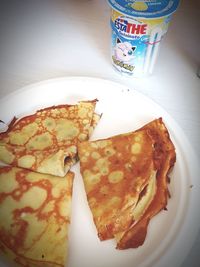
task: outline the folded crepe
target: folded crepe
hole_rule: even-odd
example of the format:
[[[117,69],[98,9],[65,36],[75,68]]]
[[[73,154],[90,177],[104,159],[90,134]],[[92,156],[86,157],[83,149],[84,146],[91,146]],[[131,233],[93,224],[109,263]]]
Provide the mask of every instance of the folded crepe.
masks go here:
[[[49,107],[39,110],[34,114],[18,119],[14,118],[9,125],[7,131],[0,133],[0,161],[10,165],[24,168],[39,172],[60,176],[64,176],[70,168],[77,160],[77,145],[78,141],[88,140],[89,136],[101,117],[95,113],[96,100],[91,101],[82,101],[75,105],[61,105]]]
[[[168,187],[168,173],[174,164],[176,155],[174,146],[170,138],[169,133],[161,118],[153,121],[136,131],[115,136],[105,139],[93,141],[85,141],[78,144],[78,153],[80,160],[80,166],[88,201],[90,207],[100,240],[104,240],[116,237],[118,249],[135,248],[143,244],[145,240],[148,226],[150,219],[159,212],[166,207],[169,194]]]
[[[7,166],[5,167],[0,167],[0,254],[6,259],[14,263],[18,266],[41,267],[53,267],[57,266],[64,267],[67,261],[68,243],[68,234],[70,222],[73,180],[74,176],[73,172],[68,172],[66,176],[62,178],[46,174],[37,173],[21,168]]]

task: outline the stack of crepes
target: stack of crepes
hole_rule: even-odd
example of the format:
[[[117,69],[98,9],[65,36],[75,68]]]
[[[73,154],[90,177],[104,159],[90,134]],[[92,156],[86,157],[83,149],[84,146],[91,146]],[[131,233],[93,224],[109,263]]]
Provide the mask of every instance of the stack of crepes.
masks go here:
[[[70,221],[72,190],[74,174],[70,171],[70,167],[77,161],[77,146],[78,142],[87,140],[98,122],[100,116],[94,112],[97,100],[91,101],[82,101],[74,105],[60,105],[42,109],[31,115],[23,117],[19,119],[14,118],[9,125],[5,132],[0,133],[0,160],[7,165],[0,167],[0,251],[19,266],[44,267],[64,266],[67,260],[68,230]]]
[[[78,152],[80,160],[80,166],[88,201],[100,240],[115,238],[117,242],[117,249],[136,248],[144,243],[146,237],[148,225],[151,218],[162,210],[166,208],[169,195],[168,185],[169,179],[168,174],[170,170],[174,165],[176,157],[175,148],[171,140],[167,129],[161,118],[152,121],[140,129],[133,132],[122,134],[105,139],[93,141],[85,141],[78,144]]]

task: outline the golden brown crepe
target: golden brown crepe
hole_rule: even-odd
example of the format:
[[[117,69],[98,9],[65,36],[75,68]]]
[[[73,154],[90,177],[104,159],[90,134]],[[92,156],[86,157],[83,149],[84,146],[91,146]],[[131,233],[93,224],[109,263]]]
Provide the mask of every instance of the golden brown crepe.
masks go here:
[[[140,129],[134,132],[114,136],[106,139],[89,142],[90,141],[81,142],[78,146],[78,152],[80,160],[80,166],[88,201],[98,233],[99,238],[103,240],[115,237],[117,241],[117,249],[123,249],[133,247],[137,247],[143,244],[146,236],[147,227],[150,219],[162,209],[166,208],[168,195],[167,182],[167,174],[169,170],[173,165],[175,161],[175,150],[162,119],[159,119],[152,122]]]
[[[13,167],[0,167],[0,252],[6,257],[15,262],[17,266],[36,267],[52,267],[57,266],[64,267],[67,260],[68,240],[68,230],[70,222],[72,187],[74,174],[70,172],[62,178],[46,174],[40,174],[24,169]]]
[[[119,135],[107,139],[89,142],[83,142],[78,145],[78,150],[83,178],[89,204],[93,214],[95,223],[98,230],[98,235],[102,240],[114,237],[116,233],[126,230],[134,221],[133,215],[133,211],[139,199],[140,194],[149,182],[154,170],[153,165],[153,141],[146,131],[141,130],[140,132]]]
[[[70,168],[77,160],[77,142],[87,140],[92,131],[98,122],[100,116],[94,113],[97,99],[91,101],[82,101],[75,105],[60,105],[46,108],[39,110],[34,114],[29,116],[24,117],[18,120],[14,119],[10,124],[7,131],[0,133],[0,160],[7,164],[28,169],[42,173],[46,173],[60,176],[64,176]]]

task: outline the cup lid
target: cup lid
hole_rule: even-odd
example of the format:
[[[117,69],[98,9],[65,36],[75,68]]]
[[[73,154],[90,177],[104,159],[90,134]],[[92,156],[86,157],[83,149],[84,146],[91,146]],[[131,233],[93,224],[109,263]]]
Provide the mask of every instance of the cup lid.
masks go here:
[[[179,3],[179,0],[140,0],[136,1],[132,0],[108,0],[109,3],[112,8],[126,15],[127,15],[135,17],[152,18],[156,18],[166,16],[171,14],[176,11],[177,8]]]

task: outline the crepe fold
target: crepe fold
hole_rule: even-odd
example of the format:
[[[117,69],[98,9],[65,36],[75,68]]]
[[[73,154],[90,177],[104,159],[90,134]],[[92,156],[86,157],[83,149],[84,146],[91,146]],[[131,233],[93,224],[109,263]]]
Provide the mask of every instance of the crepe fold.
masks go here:
[[[99,115],[95,113],[95,108],[97,99],[89,101],[82,101],[75,105],[60,105],[44,108],[31,115],[18,119],[14,118],[8,126],[8,129],[4,132],[0,133],[0,161],[13,166],[25,168],[41,173],[45,173],[59,176],[63,176],[68,172],[70,168],[77,160],[77,143],[88,139],[100,119]]]
[[[144,243],[150,219],[162,210],[166,208],[169,195],[168,186],[168,174],[175,162],[176,157],[175,148],[170,138],[168,131],[161,117],[152,121],[143,127],[135,131],[99,140],[81,142],[78,146],[78,153],[80,160],[80,166],[88,201],[98,233],[99,239],[104,240],[116,237],[118,249],[136,248]]]

